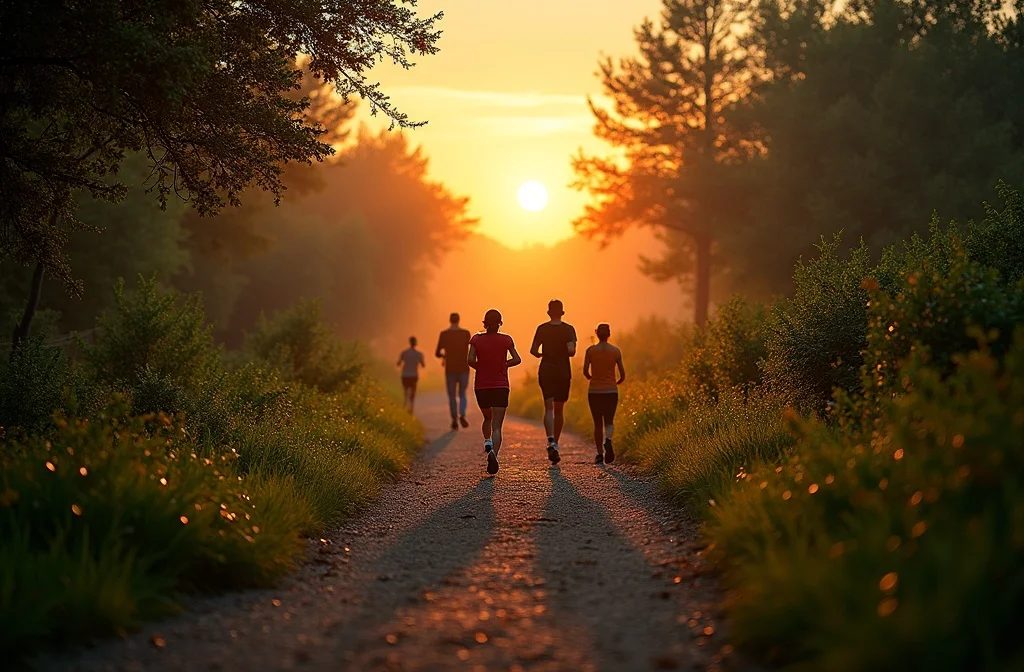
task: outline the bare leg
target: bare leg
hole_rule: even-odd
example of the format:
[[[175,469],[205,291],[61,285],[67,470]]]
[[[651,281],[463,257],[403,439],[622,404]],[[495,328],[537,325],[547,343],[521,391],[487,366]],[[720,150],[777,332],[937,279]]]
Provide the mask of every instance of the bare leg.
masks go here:
[[[409,391],[409,412],[412,413],[414,412],[414,406],[416,394],[416,387],[412,386]]]
[[[492,424],[493,428],[492,432],[493,444],[492,452],[497,455],[502,443],[502,427],[507,408],[493,408],[493,419]]]
[[[601,453],[603,449],[604,435],[602,424],[599,421],[595,423],[594,432],[594,440],[596,448],[598,453]]]
[[[551,437],[555,436],[554,421],[553,399],[544,399],[545,406],[544,425],[547,437]]]
[[[613,423],[609,422],[605,424],[604,431],[605,435],[608,439],[612,439],[614,428]]]
[[[494,409],[491,408],[481,409],[483,417],[482,426],[483,439],[488,440],[492,438],[492,418]]]
[[[555,438],[556,444],[559,440],[564,424],[564,402],[553,401],[553,435]]]

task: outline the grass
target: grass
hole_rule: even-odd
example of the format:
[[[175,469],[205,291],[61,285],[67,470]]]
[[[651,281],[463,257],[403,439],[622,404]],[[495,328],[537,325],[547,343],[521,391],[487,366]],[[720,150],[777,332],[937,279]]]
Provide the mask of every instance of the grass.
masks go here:
[[[384,481],[406,468],[422,441],[422,428],[383,387],[367,375],[353,348],[335,344],[307,307],[270,324],[260,343],[271,356],[237,353],[228,358],[212,342],[197,299],[182,300],[144,281],[136,295],[118,293],[116,304],[82,361],[68,361],[60,351],[35,343],[4,364],[0,384],[0,422],[4,447],[0,453],[0,655],[9,658],[84,639],[129,631],[145,620],[175,612],[179,594],[269,585],[297,565],[307,544],[304,538],[337,523],[377,494]],[[54,407],[49,414],[16,402],[25,388]]]

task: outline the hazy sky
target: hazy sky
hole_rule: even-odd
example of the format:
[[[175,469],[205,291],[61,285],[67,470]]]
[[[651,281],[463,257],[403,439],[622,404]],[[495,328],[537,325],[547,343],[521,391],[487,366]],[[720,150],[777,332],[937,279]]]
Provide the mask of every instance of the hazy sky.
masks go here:
[[[409,132],[413,143],[422,144],[431,161],[431,175],[447,184],[457,194],[470,196],[472,213],[481,218],[480,232],[513,246],[552,242],[572,235],[571,220],[580,213],[586,196],[567,188],[572,176],[570,157],[581,147],[589,151],[603,151],[604,145],[591,137],[592,117],[586,105],[586,97],[601,92],[595,73],[601,52],[616,56],[635,53],[631,30],[646,16],[655,16],[662,4],[657,0],[520,0],[514,3],[499,3],[492,0],[421,0],[421,13],[445,12],[439,55],[424,58],[409,72],[383,65],[375,73],[394,103],[415,120],[428,120],[426,127]],[[516,200],[517,188],[528,179],[546,184],[551,198],[546,209],[533,213],[522,210]]]

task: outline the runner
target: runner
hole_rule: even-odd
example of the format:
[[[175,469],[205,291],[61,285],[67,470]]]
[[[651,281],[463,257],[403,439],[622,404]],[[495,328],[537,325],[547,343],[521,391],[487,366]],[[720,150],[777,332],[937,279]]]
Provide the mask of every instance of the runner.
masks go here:
[[[435,356],[444,360],[447,393],[451,418],[451,430],[457,430],[459,422],[464,428],[470,426],[466,418],[467,404],[466,390],[469,379],[469,368],[467,362],[470,338],[469,331],[460,327],[460,317],[458,313],[450,313],[450,327],[440,333]],[[458,394],[458,402],[456,398],[456,390]]]
[[[425,366],[425,360],[422,352],[416,349],[417,341],[416,336],[409,337],[410,347],[399,354],[397,365],[402,367],[401,377],[404,395],[404,406],[409,412],[413,413],[419,373],[418,369]]]
[[[560,319],[564,316],[563,303],[555,298],[548,305],[549,321],[538,326],[530,352],[535,357],[541,358],[538,374],[538,378],[545,404],[544,424],[547,434],[548,443],[547,447],[548,457],[552,464],[557,464],[560,460],[558,444],[564,423],[564,404],[568,400],[571,381],[570,357],[575,356],[577,336],[574,328]]]
[[[510,388],[507,368],[519,365],[522,361],[510,336],[498,331],[502,323],[502,317],[499,311],[492,309],[487,311],[483,321],[485,332],[479,332],[471,338],[467,364],[476,370],[474,384],[476,397],[483,416],[482,430],[484,439],[484,450],[487,455],[487,473],[494,475],[499,470],[498,455],[502,441],[502,426],[508,404]]]
[[[586,349],[583,367],[583,375],[590,381],[588,395],[588,400],[594,424],[594,439],[597,451],[595,462],[598,464],[614,462],[614,452],[612,444],[613,423],[618,401],[618,386],[625,381],[625,373],[620,349],[609,343],[610,327],[606,322],[598,325],[595,332],[600,342]],[[616,377],[616,367],[619,373]]]

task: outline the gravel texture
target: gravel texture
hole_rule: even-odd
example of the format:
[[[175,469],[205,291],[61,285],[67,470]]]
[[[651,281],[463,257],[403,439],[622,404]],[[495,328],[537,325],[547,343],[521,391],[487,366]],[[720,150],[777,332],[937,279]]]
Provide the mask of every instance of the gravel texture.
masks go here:
[[[433,439],[407,474],[386,486],[376,504],[322,540],[311,540],[309,561],[277,588],[187,601],[185,613],[127,637],[34,661],[41,670],[506,670],[570,670],[735,669],[741,666],[720,635],[717,586],[704,571],[696,522],[658,499],[651,485],[620,465],[594,465],[591,443],[563,435],[561,464],[552,468],[546,460],[544,432],[536,423],[508,418],[499,474],[487,477],[477,417],[469,430],[448,431],[444,399],[435,395],[421,398],[419,413]]]

